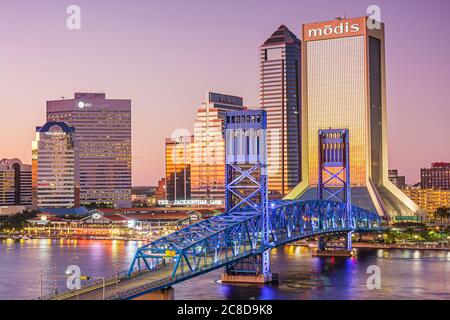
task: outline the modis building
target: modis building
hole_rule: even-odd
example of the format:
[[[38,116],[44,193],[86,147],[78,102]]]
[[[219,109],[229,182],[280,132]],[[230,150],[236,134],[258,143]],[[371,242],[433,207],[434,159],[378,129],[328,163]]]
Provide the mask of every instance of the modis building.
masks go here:
[[[303,180],[286,198],[291,199],[306,199],[317,198],[318,164],[318,131],[322,129],[349,129],[350,149],[350,178],[352,189],[352,201],[355,205],[371,210],[375,210],[382,216],[390,217],[398,215],[413,215],[420,208],[388,180],[386,92],[385,49],[384,24],[378,22],[378,27],[368,17],[352,18],[303,25],[302,58],[303,71],[302,76],[302,151],[302,164]]]

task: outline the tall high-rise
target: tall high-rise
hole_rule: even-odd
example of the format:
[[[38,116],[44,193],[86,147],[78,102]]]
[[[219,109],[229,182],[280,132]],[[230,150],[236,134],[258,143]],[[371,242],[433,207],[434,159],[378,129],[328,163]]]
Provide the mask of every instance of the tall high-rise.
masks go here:
[[[36,128],[36,139],[32,144],[32,172],[33,208],[68,208],[77,207],[79,203],[78,195],[77,156],[75,150],[75,128],[69,126],[63,122],[47,122],[44,126]]]
[[[131,100],[117,99],[106,99],[105,93],[75,93],[74,99],[65,99],[47,102],[47,121],[62,121],[76,128],[77,153],[79,157],[79,168],[80,200],[81,204],[87,204],[96,203],[102,205],[113,205],[117,207],[131,207]]]
[[[175,138],[167,138],[165,144],[165,150],[166,182],[167,200],[171,201],[180,200],[186,200],[190,199],[191,195],[191,148],[193,137],[191,136],[182,136]]]
[[[350,175],[353,203],[388,217],[399,215],[403,216],[415,214],[420,208],[388,180],[386,85],[384,24],[380,23],[378,29],[374,22],[365,17],[350,19],[343,19],[303,25],[302,54],[303,69],[302,74],[302,182],[287,198],[297,198],[306,199],[316,197],[316,192],[318,177],[318,131],[322,129],[348,129],[350,148]]]
[[[274,198],[281,198],[290,192],[301,180],[301,47],[301,42],[286,26],[282,25],[263,44],[260,48],[260,107],[267,112],[268,148],[268,181],[269,197]]]
[[[400,189],[405,189],[406,187],[406,177],[404,176],[400,176],[397,169],[391,169],[393,170],[388,170],[388,179],[396,186]]]
[[[16,159],[2,159],[0,162],[0,206],[17,206],[15,205],[30,206],[32,203],[32,195],[31,178],[32,174],[30,165],[23,164],[19,159],[15,158]]]
[[[192,199],[199,200],[214,201],[214,203],[224,203],[225,193],[225,119],[227,111],[235,111],[244,110],[242,97],[221,94],[210,92],[207,95],[206,100],[197,111],[197,117],[194,124],[194,141],[192,147],[191,188],[191,193]]]

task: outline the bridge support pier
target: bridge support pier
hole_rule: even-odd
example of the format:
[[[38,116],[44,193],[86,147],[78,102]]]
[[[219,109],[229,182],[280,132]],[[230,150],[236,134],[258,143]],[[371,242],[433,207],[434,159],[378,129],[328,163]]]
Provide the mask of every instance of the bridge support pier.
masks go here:
[[[262,284],[267,283],[274,282],[278,280],[278,274],[273,274],[269,271],[264,271],[264,260],[269,258],[268,256],[269,252],[267,250],[265,253],[252,257],[247,258],[240,261],[227,267],[221,277],[222,283],[253,283]],[[264,257],[265,254],[268,257]]]
[[[165,288],[148,293],[133,299],[134,300],[175,300],[175,290],[171,287],[167,287],[169,288]]]
[[[352,232],[348,232],[344,237],[334,236],[320,236],[319,239],[317,252],[313,253],[313,256],[344,257],[348,257],[353,256],[354,252],[352,246]]]

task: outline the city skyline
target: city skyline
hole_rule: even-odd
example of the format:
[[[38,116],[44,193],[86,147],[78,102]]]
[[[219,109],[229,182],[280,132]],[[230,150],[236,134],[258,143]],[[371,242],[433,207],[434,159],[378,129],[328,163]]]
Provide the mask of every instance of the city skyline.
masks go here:
[[[71,95],[75,92],[107,92],[110,98],[129,97],[133,102],[133,185],[156,185],[156,181],[164,175],[164,139],[178,128],[186,128],[192,133],[196,110],[206,91],[211,90],[242,96],[248,106],[259,108],[258,99],[259,46],[279,25],[284,24],[299,37],[301,24],[333,18],[338,15],[359,16],[364,14],[370,1],[347,1],[336,4],[320,1],[316,5],[309,1],[284,2],[297,9],[290,13],[285,10],[269,10],[273,6],[268,2],[263,2],[261,11],[256,10],[254,20],[239,21],[256,7],[256,2],[219,4],[196,3],[191,5],[142,4],[131,6],[127,4],[79,1],[82,12],[82,30],[70,31],[65,28],[67,2],[44,1],[38,5],[31,3],[26,11],[13,4],[3,5],[6,15],[0,32],[12,45],[5,50],[6,58],[0,64],[5,76],[0,78],[0,87],[5,88],[3,104],[9,111],[4,114],[1,132],[2,158],[18,158],[27,164],[31,163],[30,143],[34,135],[33,127],[45,122],[45,101]],[[444,108],[450,94],[443,88],[449,80],[449,68],[444,59],[450,52],[448,43],[436,41],[445,37],[443,23],[449,4],[444,1],[435,1],[434,16],[427,15],[426,4],[411,1],[392,4],[380,0],[382,19],[387,25],[387,90],[389,150],[389,168],[396,169],[411,183],[419,180],[421,168],[437,161],[447,161],[450,157],[448,149],[435,147],[444,144],[450,133],[445,121],[450,111]],[[211,23],[207,29],[190,21],[208,10],[217,10],[223,15],[216,26]],[[123,5],[136,17],[135,22],[117,23]],[[182,58],[173,50],[171,42],[176,42],[184,48]],[[418,39],[426,37],[435,44],[433,48],[423,47]],[[167,28],[162,37],[153,33],[158,24]],[[174,32],[184,24],[188,27],[181,35]],[[140,45],[140,36],[148,36],[148,44]],[[189,44],[195,32],[195,39],[206,39],[193,45]],[[415,19],[423,19],[423,23],[403,23]],[[232,17],[233,23],[226,28],[227,17]],[[95,44],[98,54],[92,55],[91,49]],[[199,80],[188,82],[194,73]],[[137,40],[127,39],[131,31]],[[11,139],[7,132],[15,132],[15,139]],[[210,59],[210,49],[217,53]],[[415,130],[416,126],[427,130]],[[31,29],[39,23],[40,28]],[[205,23],[212,22],[210,16]],[[168,16],[174,18],[163,21]]]

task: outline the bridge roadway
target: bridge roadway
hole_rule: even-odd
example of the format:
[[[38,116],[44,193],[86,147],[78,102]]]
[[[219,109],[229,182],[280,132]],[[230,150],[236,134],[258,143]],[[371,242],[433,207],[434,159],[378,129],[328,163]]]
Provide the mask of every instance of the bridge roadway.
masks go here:
[[[102,281],[98,281],[86,287],[83,287],[79,290],[73,290],[49,297],[48,300],[103,300],[104,297],[107,300],[122,300],[131,299],[146,293],[161,289],[207,272],[204,262],[200,262],[197,271],[193,273],[191,272],[187,273],[183,270],[179,269],[174,277],[171,276],[173,271],[174,263],[159,266],[155,269],[151,271],[146,271],[136,272],[130,277],[125,275],[113,278],[105,279],[105,286]],[[216,269],[223,267],[228,263],[217,263]],[[246,254],[251,256],[251,253]]]

